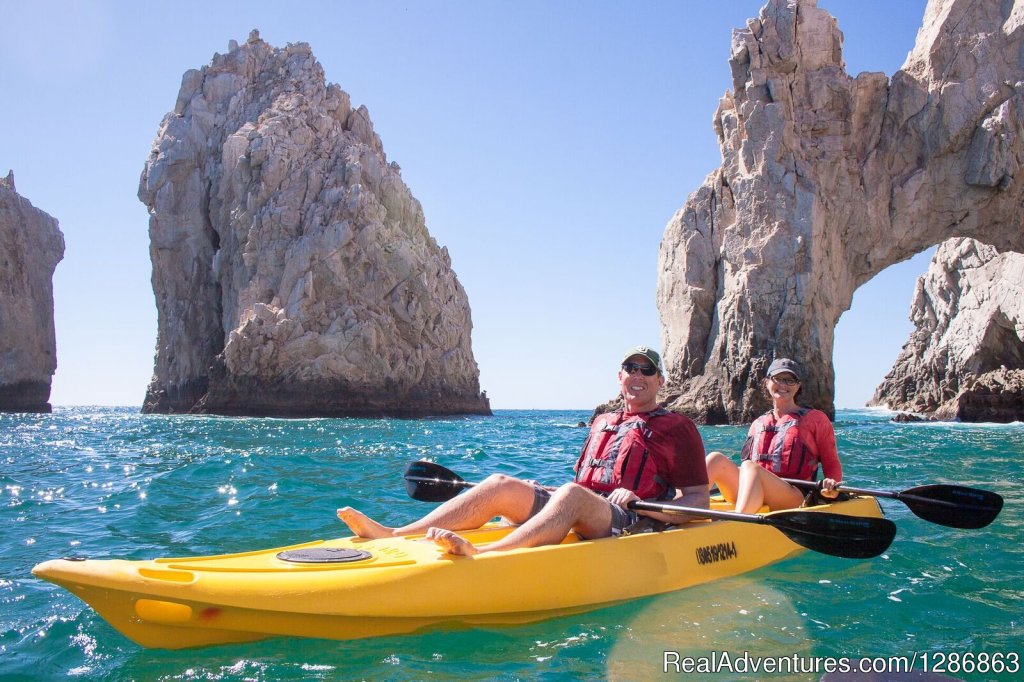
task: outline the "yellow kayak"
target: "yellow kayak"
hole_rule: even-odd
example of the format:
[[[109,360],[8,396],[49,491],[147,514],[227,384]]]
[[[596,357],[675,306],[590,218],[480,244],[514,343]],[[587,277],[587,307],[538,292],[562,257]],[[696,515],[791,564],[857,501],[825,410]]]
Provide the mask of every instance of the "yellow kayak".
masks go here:
[[[176,649],[281,636],[350,639],[407,633],[446,625],[485,626],[524,623],[675,590],[750,571],[788,557],[803,549],[774,527],[732,520],[697,521],[665,531],[583,541],[571,534],[559,545],[459,557],[448,555],[421,536],[368,540],[345,538],[229,555],[136,561],[71,559],[49,560],[34,567],[33,573],[74,593],[123,634],[144,647]],[[866,496],[799,510],[803,512],[829,512],[850,517],[883,517],[875,497]],[[476,545],[486,544],[511,531],[509,526],[490,525],[464,534]],[[592,579],[599,566],[600,574],[617,579]]]

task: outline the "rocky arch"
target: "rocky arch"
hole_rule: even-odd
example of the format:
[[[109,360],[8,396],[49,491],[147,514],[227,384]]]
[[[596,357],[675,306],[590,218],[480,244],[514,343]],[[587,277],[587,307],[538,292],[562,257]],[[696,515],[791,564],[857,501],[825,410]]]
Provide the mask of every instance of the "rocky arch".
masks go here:
[[[730,62],[734,88],[721,99],[714,121],[723,160],[668,223],[660,249],[657,301],[662,321],[669,405],[707,423],[746,422],[767,407],[758,383],[768,362],[775,356],[797,357],[806,367],[803,401],[834,415],[833,331],[841,314],[850,307],[854,290],[885,268],[952,237],[973,237],[1002,250],[1024,250],[1021,226],[1024,185],[1016,179],[1022,159],[1024,0],[1007,3],[931,0],[916,42],[903,67],[890,78],[879,72],[848,76],[842,58],[842,35],[835,19],[811,0],[770,0],[747,28],[734,31]]]

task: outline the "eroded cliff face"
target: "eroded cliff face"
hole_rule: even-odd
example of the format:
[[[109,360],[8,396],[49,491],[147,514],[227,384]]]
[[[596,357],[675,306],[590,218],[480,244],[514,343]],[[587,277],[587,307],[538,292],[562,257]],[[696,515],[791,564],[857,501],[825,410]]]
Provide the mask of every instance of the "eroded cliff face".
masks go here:
[[[946,419],[1005,422],[1024,420],[1024,253],[1000,253],[994,248],[971,239],[954,239],[943,243],[936,251],[927,273],[918,279],[910,314],[915,329],[892,369],[878,388],[870,403]]]
[[[56,219],[36,208],[16,192],[13,171],[5,178],[0,178],[0,412],[51,412],[49,401],[52,377],[57,367],[54,323],[53,274],[64,253],[64,240]]]
[[[467,296],[452,270],[449,255],[427,232],[423,211],[402,180],[397,164],[388,162],[365,107],[352,108],[348,94],[326,80],[307,44],[272,48],[254,32],[244,45],[231,44],[229,54],[215,56],[210,66],[185,73],[175,109],[163,121],[140,181],[139,196],[149,209],[153,284],[158,310],[158,339],[154,376],[145,400],[144,411],[296,416],[385,415],[408,416],[490,412],[470,345],[471,320]]]
[[[858,287],[889,266],[953,236],[974,237],[1001,250],[1021,250],[1024,185],[1017,177],[1023,153],[1024,1],[1001,3],[966,0],[931,0],[907,63],[890,79],[880,73],[846,74],[841,56],[842,36],[834,18],[810,0],[770,0],[746,29],[734,31],[731,62],[734,89],[722,98],[714,120],[723,160],[667,225],[660,251],[657,301],[663,325],[663,345],[668,374],[666,397],[670,406],[706,423],[747,422],[768,407],[760,380],[773,357],[794,357],[806,367],[801,401],[833,414],[834,380],[832,357],[834,327]]]

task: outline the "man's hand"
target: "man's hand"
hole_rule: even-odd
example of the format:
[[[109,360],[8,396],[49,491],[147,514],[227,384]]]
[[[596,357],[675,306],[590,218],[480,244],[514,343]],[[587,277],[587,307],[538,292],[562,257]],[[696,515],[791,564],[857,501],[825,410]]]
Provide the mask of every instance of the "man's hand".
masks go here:
[[[624,488],[617,488],[611,492],[607,498],[609,502],[622,508],[627,510],[629,502],[641,499],[631,490]]]

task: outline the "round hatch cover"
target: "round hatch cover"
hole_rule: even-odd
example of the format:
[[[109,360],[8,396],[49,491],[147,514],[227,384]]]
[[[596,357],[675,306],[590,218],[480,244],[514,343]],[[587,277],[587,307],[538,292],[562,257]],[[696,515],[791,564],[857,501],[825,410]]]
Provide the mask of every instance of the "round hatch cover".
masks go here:
[[[341,563],[359,561],[370,558],[372,553],[362,550],[339,548],[307,548],[283,551],[277,554],[277,558],[286,561],[298,563]]]

